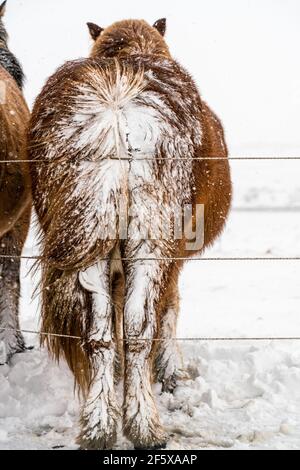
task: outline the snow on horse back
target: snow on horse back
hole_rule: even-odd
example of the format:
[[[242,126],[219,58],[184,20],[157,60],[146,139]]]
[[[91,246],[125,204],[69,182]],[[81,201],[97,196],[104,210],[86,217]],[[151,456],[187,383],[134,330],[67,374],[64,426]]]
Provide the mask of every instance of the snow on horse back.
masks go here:
[[[90,58],[69,62],[60,68],[48,81],[35,103],[29,134],[29,158],[40,163],[31,165],[35,206],[42,229],[43,330],[52,333],[82,337],[81,343],[71,338],[49,336],[45,341],[56,358],[65,357],[85,398],[81,419],[81,431],[79,442],[82,448],[111,448],[116,440],[117,423],[121,415],[115,385],[118,380],[124,379],[123,430],[136,448],[164,447],[168,439],[161,425],[151,386],[155,378],[161,382],[163,390],[172,391],[184,374],[175,340],[177,316],[179,308],[178,277],[185,258],[200,252],[220,234],[228,214],[231,197],[231,186],[226,146],[221,123],[201,99],[193,79],[171,56],[164,38],[165,22],[162,18],[152,27],[142,20],[121,21],[104,30],[93,23],[88,24],[94,44]]]

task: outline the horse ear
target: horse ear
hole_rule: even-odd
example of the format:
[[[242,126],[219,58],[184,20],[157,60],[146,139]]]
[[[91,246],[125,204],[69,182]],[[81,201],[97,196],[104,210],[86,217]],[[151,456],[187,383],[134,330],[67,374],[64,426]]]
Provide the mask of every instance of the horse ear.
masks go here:
[[[7,0],[6,0],[1,4],[0,9],[0,17],[4,16],[5,13]]]
[[[154,28],[158,30],[159,33],[163,36],[165,35],[166,29],[166,18],[162,18],[162,19],[157,20],[153,25]]]
[[[93,23],[88,22],[87,25],[89,29],[90,34],[93,40],[96,41],[97,38],[99,37],[103,30],[103,28]]]

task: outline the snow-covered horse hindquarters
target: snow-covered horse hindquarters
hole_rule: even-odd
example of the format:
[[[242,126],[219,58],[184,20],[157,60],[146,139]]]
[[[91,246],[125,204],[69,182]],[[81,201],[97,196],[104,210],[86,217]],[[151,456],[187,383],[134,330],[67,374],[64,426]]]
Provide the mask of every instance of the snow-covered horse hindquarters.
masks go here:
[[[29,112],[22,94],[23,74],[22,69],[16,58],[10,51],[7,44],[8,36],[3,21],[5,2],[0,5],[0,154],[0,204],[0,338],[0,364],[7,362],[14,353],[22,352],[25,347],[22,335],[19,331],[19,322],[18,315],[20,291],[20,257],[29,227],[31,205],[29,168],[26,162],[26,129],[29,119]]]
[[[79,442],[82,448],[111,448],[116,441],[118,421],[123,414],[123,431],[136,448],[164,447],[167,437],[160,422],[151,386],[155,378],[162,382],[164,391],[172,391],[181,372],[175,337],[179,305],[178,276],[184,261],[176,259],[191,256],[213,242],[224,226],[231,200],[231,186],[226,147],[221,124],[201,99],[193,80],[185,70],[172,59],[163,37],[166,22],[159,20],[153,28],[143,21],[129,20],[117,23],[105,30],[93,24],[88,25],[95,42],[91,58],[67,63],[50,78],[34,105],[29,135],[30,160],[37,160],[31,166],[34,203],[42,229],[42,329],[50,333],[81,337],[82,341],[67,337],[47,336],[45,341],[56,358],[65,357],[85,398]],[[163,224],[174,227],[174,208],[194,207],[200,204],[205,206],[204,244],[193,250],[187,249],[188,239],[165,236]],[[116,395],[116,381],[123,373],[124,379],[123,413]],[[198,159],[216,156],[224,160]],[[189,225],[196,225],[191,213]]]

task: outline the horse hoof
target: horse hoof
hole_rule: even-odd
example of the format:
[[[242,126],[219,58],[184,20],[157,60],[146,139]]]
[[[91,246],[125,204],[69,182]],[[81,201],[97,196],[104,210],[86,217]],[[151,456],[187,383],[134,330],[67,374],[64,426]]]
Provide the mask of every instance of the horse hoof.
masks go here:
[[[175,374],[174,374],[167,379],[164,379],[162,382],[162,393],[164,393],[164,392],[173,394],[177,386],[177,375]]]

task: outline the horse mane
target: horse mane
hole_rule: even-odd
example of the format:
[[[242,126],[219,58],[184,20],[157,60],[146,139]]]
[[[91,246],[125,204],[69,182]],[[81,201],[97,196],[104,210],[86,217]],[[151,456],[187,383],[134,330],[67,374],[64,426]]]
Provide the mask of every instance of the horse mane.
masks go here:
[[[22,67],[20,63],[13,53],[9,50],[8,43],[8,34],[4,23],[2,18],[4,13],[1,10],[0,23],[0,64],[13,78],[16,82],[20,90],[24,89],[23,88],[25,76]],[[4,7],[2,3],[1,8]]]
[[[3,42],[0,46],[0,65],[13,77],[19,87],[22,91],[24,85],[25,77],[22,67],[20,63],[12,52],[8,48]]]

